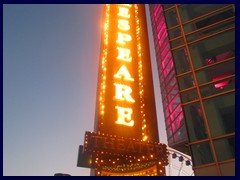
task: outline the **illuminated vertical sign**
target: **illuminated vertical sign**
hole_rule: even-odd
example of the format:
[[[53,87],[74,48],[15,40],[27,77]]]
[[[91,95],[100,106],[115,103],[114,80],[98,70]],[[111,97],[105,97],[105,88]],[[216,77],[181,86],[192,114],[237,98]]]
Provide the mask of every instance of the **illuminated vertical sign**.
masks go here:
[[[79,159],[90,158],[91,162],[85,163],[83,167],[88,167],[95,168],[92,172],[96,175],[164,175],[165,172],[164,167],[167,161],[167,150],[165,145],[159,143],[157,122],[155,105],[150,57],[148,41],[147,27],[144,4],[114,4],[112,5],[106,4],[104,11],[104,20],[102,36],[101,53],[99,68],[99,76],[97,96],[97,101],[94,132],[86,132],[84,143],[84,152],[80,152]]]
[[[106,4],[105,6],[104,23],[102,37],[101,58],[100,63],[99,80],[96,117],[95,124],[95,131],[112,134],[120,136],[142,139],[143,141],[152,140],[158,140],[157,121],[156,116],[154,96],[149,52],[144,5],[130,4],[113,4],[115,5]]]
[[[131,63],[132,59],[131,53],[131,49],[126,45],[132,40],[132,38],[129,31],[130,31],[130,21],[129,23],[130,16],[129,12],[131,7],[131,5],[122,5],[124,6],[119,5],[118,8],[118,21],[117,44],[117,60],[121,61],[122,65],[114,76],[114,78],[124,80],[121,82],[129,81],[133,82],[134,80],[131,76],[128,69],[126,68],[125,63]],[[115,95],[114,99],[118,101],[124,101],[127,103],[135,103],[135,101],[132,96],[132,87],[124,84],[114,83],[115,87]],[[134,121],[132,118],[133,109],[131,108],[116,106],[114,107],[117,109],[117,121],[114,123],[121,125],[129,126],[133,126],[134,125]]]

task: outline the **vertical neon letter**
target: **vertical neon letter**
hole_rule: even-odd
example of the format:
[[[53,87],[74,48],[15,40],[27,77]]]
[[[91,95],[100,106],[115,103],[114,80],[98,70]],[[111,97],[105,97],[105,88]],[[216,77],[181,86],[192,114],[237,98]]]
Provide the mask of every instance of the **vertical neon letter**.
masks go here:
[[[134,103],[136,101],[131,97],[130,93],[131,95],[132,89],[128,86],[115,83],[114,84],[116,87],[116,93],[114,98],[117,100],[124,101],[126,101],[130,103]]]
[[[118,106],[114,107],[116,108],[118,112],[117,111],[118,115],[118,120],[114,123],[128,126],[133,126],[134,124],[134,120],[131,119],[132,109],[130,108],[123,108]]]

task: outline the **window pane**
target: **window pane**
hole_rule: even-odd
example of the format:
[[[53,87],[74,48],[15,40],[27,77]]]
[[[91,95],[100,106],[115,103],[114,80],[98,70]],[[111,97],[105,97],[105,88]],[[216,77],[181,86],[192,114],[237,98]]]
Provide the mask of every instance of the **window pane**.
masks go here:
[[[177,130],[181,127],[179,126],[182,126],[183,122],[183,112],[181,111],[182,112],[177,115],[179,116],[175,116],[177,117],[173,119],[173,123],[171,124],[173,124],[173,128],[171,129],[173,129],[173,133],[177,132],[175,131]]]
[[[193,157],[194,166],[197,166],[205,164],[213,163],[214,161],[212,154],[212,150],[211,150],[209,142],[203,142],[205,143],[196,144],[191,146],[192,153]]]
[[[166,9],[171,7],[175,5],[176,4],[163,4],[163,8]]]
[[[171,101],[173,97],[177,96],[176,95],[179,91],[178,92],[178,87],[176,83],[169,93],[168,96],[169,101]],[[175,79],[175,78],[174,77],[174,79]]]
[[[192,73],[185,75],[178,78],[178,81],[180,90],[186,89],[191,87],[195,86],[195,85]]]
[[[183,38],[179,38],[179,39],[171,41],[170,40],[171,47],[172,49],[179,46],[183,45],[185,43]]]
[[[199,36],[194,37],[197,39],[200,37],[203,37],[207,35],[209,35],[217,31],[218,31],[231,27],[235,24],[234,18],[235,14],[233,8],[232,10],[232,6],[229,7],[231,8],[224,9],[226,10],[216,12],[207,16],[205,16],[189,23],[185,25],[184,26],[184,30],[186,34],[193,31],[197,31],[195,34]]]
[[[178,116],[177,116],[172,124],[174,128],[173,127],[174,139],[175,142],[179,142],[179,141],[187,138],[187,136],[185,126],[183,113],[181,110],[181,114],[180,112]]]
[[[217,81],[208,85],[201,87],[200,86],[200,90],[203,98],[204,97],[205,97],[220,93],[222,93],[222,92],[230,90],[235,89],[235,77],[231,77],[233,78],[228,78],[223,80]]]
[[[208,28],[203,28],[202,30],[198,29],[195,29],[199,31],[197,31],[194,33],[187,36],[187,41],[190,42],[198,39],[201,38],[208,36],[212,34],[235,26],[235,18],[228,18],[230,19],[225,19],[228,21],[224,21],[213,26],[209,26]],[[190,24],[187,24],[185,28],[188,28],[189,30],[188,26],[195,26],[193,27],[197,26],[194,24],[197,22],[194,22]]]
[[[206,100],[204,102],[205,109],[210,128],[211,133],[213,137],[224,135],[230,133],[235,132],[235,93],[231,93],[227,94]]]
[[[230,4],[185,4],[187,5],[183,5],[179,6],[179,11],[182,21],[182,22],[186,22],[197,17],[204,15],[207,13],[208,13],[223,7],[228,5]]]
[[[187,105],[183,107],[184,111],[185,118],[189,134],[190,142],[200,140],[208,138],[207,132],[205,127],[204,118],[202,112],[202,110],[199,103],[192,103],[194,104]]]
[[[209,64],[209,62],[212,63],[219,61],[235,56],[235,30],[231,30],[227,31],[203,40],[193,44],[189,45],[189,48],[193,62],[194,67],[197,68],[204,66]]]
[[[235,60],[229,60],[231,61],[224,62],[220,64],[213,66],[207,68],[196,72],[196,76],[198,81],[198,84],[201,85],[201,84],[209,82],[218,80],[225,77],[235,74]]]
[[[235,137],[230,137],[232,138],[228,138],[217,140],[215,140],[214,143],[215,148],[218,160],[218,161],[222,161],[235,158]]]
[[[173,88],[177,83],[176,78],[174,77],[168,82],[168,86],[167,84],[166,89],[168,93],[171,92],[171,91]]]
[[[189,59],[187,53],[185,46],[184,48],[183,48],[176,50],[173,51],[173,56],[175,67],[177,74],[179,74],[189,71],[190,69]]]
[[[179,94],[177,94],[168,105],[168,107],[171,114],[174,110],[178,109],[176,107],[178,106],[179,108],[180,103],[180,99]]]
[[[178,142],[182,140],[187,139],[187,137],[186,130],[184,125],[183,124],[174,135],[174,138],[175,142]]]
[[[169,37],[171,39],[176,38],[182,35],[182,32],[180,27],[176,27],[178,28],[175,28],[171,30],[168,31]]]
[[[198,97],[197,90],[195,89],[194,89],[181,93],[181,97],[182,103],[184,103],[195,100],[200,99]]]
[[[166,65],[163,70],[164,79],[165,78],[172,72],[172,71],[174,67],[173,62],[171,59]]]
[[[174,68],[169,72],[168,76],[165,79],[167,85],[171,81],[172,77],[175,78],[174,74],[175,75],[175,71]],[[173,76],[174,76],[174,77]]]
[[[169,42],[169,40],[167,36],[167,31],[164,31],[164,34],[161,34],[163,36],[164,36],[166,37],[158,37],[158,41],[157,42],[158,44],[155,43],[157,47],[159,50],[160,51],[162,51],[164,49],[162,48],[168,46]],[[160,32],[158,30],[159,33],[156,35],[159,36],[160,34]]]
[[[170,10],[165,12],[165,16],[166,20],[167,28],[170,28],[179,24],[179,20],[176,12],[176,8],[174,8]]]
[[[173,121],[177,118],[175,117],[178,117],[181,112],[182,114],[182,108],[179,102],[179,106],[178,104],[177,108],[173,109],[175,110],[170,114],[170,118],[172,122]]]

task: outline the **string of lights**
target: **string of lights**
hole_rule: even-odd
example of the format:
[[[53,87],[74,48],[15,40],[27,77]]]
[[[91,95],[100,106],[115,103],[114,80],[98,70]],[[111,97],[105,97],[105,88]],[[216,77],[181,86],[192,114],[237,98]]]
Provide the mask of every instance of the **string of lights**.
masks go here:
[[[138,9],[138,5],[136,4],[134,5],[135,11],[136,29],[137,45],[138,63],[138,67],[139,85],[139,91],[141,106],[140,105],[141,111],[142,127],[142,139],[143,141],[147,141],[148,138],[147,133],[146,117],[144,107],[145,106],[144,99],[144,94],[143,77],[143,69],[142,60],[141,43],[141,39],[140,33],[141,35],[140,21],[138,15],[139,17]]]
[[[104,105],[105,101],[106,83],[106,74],[107,69],[106,64],[107,64],[108,46],[108,42],[109,34],[108,36],[109,26],[109,17],[110,5],[108,4],[106,4],[106,10],[104,28],[103,50],[101,64],[101,71],[102,69],[101,75],[100,92],[99,99],[100,115],[98,127],[100,131],[102,124],[103,126],[103,118],[105,106]]]

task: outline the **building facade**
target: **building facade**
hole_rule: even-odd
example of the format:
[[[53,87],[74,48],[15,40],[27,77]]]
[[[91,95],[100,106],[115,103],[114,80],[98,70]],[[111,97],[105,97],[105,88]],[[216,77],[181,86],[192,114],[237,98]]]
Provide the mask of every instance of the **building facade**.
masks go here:
[[[164,112],[168,143],[169,146],[182,152],[192,156],[193,164],[193,168],[196,176],[201,175],[235,175],[235,6],[232,4],[149,4],[155,48]]]

